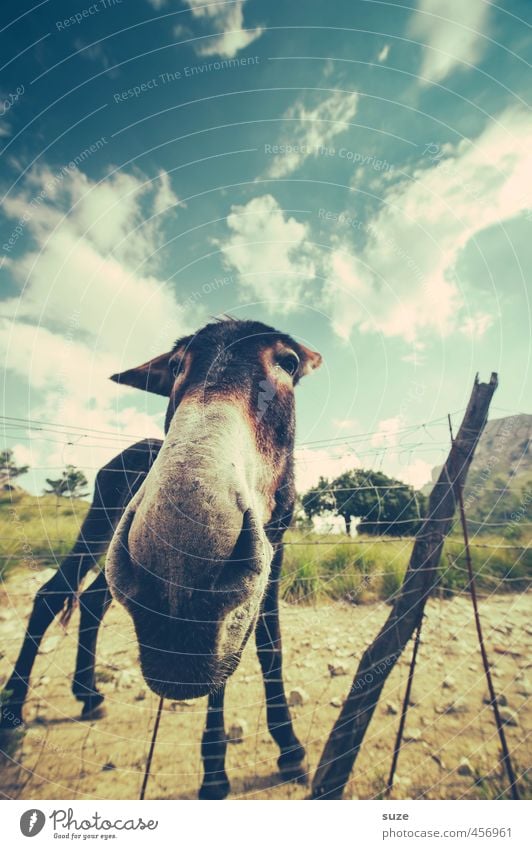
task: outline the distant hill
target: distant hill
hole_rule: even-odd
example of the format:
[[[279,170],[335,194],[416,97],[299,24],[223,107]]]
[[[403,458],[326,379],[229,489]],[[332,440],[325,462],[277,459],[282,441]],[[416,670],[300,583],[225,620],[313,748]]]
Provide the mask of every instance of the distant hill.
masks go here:
[[[530,448],[532,432],[532,415],[522,414],[489,421],[481,438],[468,476],[464,497],[467,514],[472,521],[490,523],[490,527],[482,528],[483,532],[501,534],[508,538],[532,537],[532,460]],[[441,470],[441,466],[432,469],[432,481],[423,488],[423,492],[428,495]]]

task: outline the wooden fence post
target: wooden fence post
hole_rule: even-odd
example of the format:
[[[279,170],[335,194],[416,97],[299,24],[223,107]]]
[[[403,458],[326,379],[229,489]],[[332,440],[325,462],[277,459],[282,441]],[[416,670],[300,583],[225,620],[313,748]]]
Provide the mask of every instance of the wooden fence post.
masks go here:
[[[479,383],[477,375],[466,411],[457,436],[430,496],[427,514],[416,537],[408,568],[403,583],[387,620],[376,638],[363,655],[347,698],[325,745],[312,785],[312,798],[327,799],[341,798],[385,682],[387,678],[422,618],[426,601],[437,582],[438,568],[444,541],[451,527],[460,488],[464,485],[473,456],[486,422],[490,403],[497,384],[497,375],[493,372],[489,383]]]

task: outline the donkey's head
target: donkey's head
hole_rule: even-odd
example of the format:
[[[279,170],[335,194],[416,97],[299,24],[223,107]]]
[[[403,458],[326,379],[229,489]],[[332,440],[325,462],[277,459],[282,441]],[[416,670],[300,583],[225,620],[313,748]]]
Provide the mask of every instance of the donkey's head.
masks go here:
[[[322,357],[289,337],[259,322],[230,320],[207,325],[195,335],[178,340],[173,350],[134,369],[113,376],[113,380],[169,397],[163,446],[143,485],[127,507],[113,537],[107,561],[107,574],[111,591],[132,616],[137,635],[144,678],[152,690],[165,697],[182,698],[204,695],[221,684],[237,667],[244,645],[254,627],[269,576],[274,547],[290,519],[293,503],[294,387],[301,377],[319,365]]]

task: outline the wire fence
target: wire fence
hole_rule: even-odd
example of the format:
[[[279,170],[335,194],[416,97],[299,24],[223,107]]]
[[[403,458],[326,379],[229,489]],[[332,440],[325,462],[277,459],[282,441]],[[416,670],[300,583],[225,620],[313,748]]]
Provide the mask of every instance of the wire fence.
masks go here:
[[[319,569],[323,551],[341,549],[370,553],[384,547],[391,568],[374,568],[370,576],[374,582],[397,575],[396,564],[399,558],[409,552],[413,541],[413,536],[348,538],[337,533],[324,540],[314,532],[303,531],[300,538],[288,538],[285,543],[288,550],[306,550],[306,563],[315,562],[319,566],[312,575],[299,574],[299,568],[286,568],[280,580],[289,582],[296,577],[302,585],[320,582],[326,586],[341,580],[361,566],[356,554],[333,573]],[[471,547],[485,553],[476,571],[491,589],[479,597],[492,598],[494,593],[527,589],[531,582],[522,575],[511,574],[527,557],[530,547],[527,530],[532,523],[521,520],[519,526],[526,538],[525,542],[514,543],[506,540],[503,534],[507,522],[491,521],[487,519],[468,519],[472,529]],[[28,548],[36,550],[36,560],[43,566],[58,566],[66,553],[64,549],[74,542],[76,527],[71,536],[56,535],[24,536],[25,523],[41,519],[44,525],[63,511],[63,499],[58,498],[56,503],[25,504],[20,521],[21,537],[18,541],[15,535],[0,533],[0,546],[11,543],[15,550],[0,552],[0,562],[22,565],[29,559]],[[144,437],[85,428],[67,428],[52,422],[30,422],[26,420],[1,417],[5,435],[11,437],[17,432],[17,440],[25,436],[32,441],[39,439],[55,442],[64,446],[75,444],[88,449],[117,447],[117,451],[121,450],[120,442],[130,442]],[[357,450],[357,456],[372,456],[376,461],[388,451],[398,453],[403,450],[418,453],[438,449],[447,454],[448,441],[435,440],[429,431],[447,426],[447,416],[402,429],[399,439],[410,439],[385,448],[369,444],[365,450]],[[32,785],[45,785],[49,778],[46,769],[41,776],[39,765],[50,746],[47,730],[42,732],[37,754],[32,747],[33,764],[28,768],[24,759],[16,795],[23,796]],[[80,757],[73,759],[74,793],[84,794],[80,789],[85,771],[100,769],[101,765],[90,742],[96,731],[93,722],[80,740]],[[359,447],[385,435],[381,430],[369,433],[337,437],[327,440],[317,440],[299,443],[297,450],[311,451],[329,447],[349,453],[355,445]],[[468,570],[461,562],[464,552],[460,540],[451,538],[446,549],[448,562],[442,566],[442,574],[451,573],[464,577],[464,586],[455,588],[454,596],[464,596],[469,592],[467,582]],[[139,754],[147,750],[151,735],[155,706],[154,699],[138,702],[137,711],[142,710],[144,730],[138,730],[135,739]],[[160,765],[153,778],[160,786],[186,775],[187,781],[201,773],[201,764],[198,751],[185,773]],[[63,668],[57,657],[62,641],[51,650],[41,677],[50,682],[66,682],[71,676],[71,670]],[[485,485],[482,492],[493,496],[494,505],[507,494],[522,494],[519,484],[513,476],[507,486]],[[28,587],[21,591],[10,586],[8,577],[0,585],[8,599],[12,598],[17,608],[23,598],[26,604],[31,602],[32,590]],[[260,707],[255,738],[255,777],[275,760],[258,753],[259,717],[265,711]],[[515,554],[503,574],[490,573],[494,558],[502,551]],[[27,703],[33,707],[37,721],[41,711],[50,711],[50,705],[40,692],[36,695],[32,690]],[[111,644],[117,637],[123,640],[123,629],[121,623],[104,621],[102,626]],[[309,747],[317,741],[321,743],[321,732],[313,730],[317,721],[313,714],[309,720],[306,741]],[[98,668],[119,674],[121,665],[106,658],[98,658]],[[398,483],[391,486],[367,486],[367,490],[376,490],[383,496],[395,489],[410,489],[410,485]],[[140,756],[137,768],[119,770],[125,781],[129,772],[140,783],[144,761]],[[86,508],[85,504],[73,505],[70,501],[72,522],[82,520]],[[61,471],[59,466],[50,464],[33,467],[38,472]],[[322,689],[317,704],[327,700],[331,685],[330,680]],[[300,601],[306,602],[313,596],[310,590],[299,597]],[[390,522],[378,519],[371,523],[377,526],[389,526]],[[71,713],[71,703],[67,702],[63,710],[65,718]],[[412,519],[398,519],[396,525],[412,524]],[[437,757],[443,749],[443,745],[434,749],[432,754]],[[72,782],[65,789],[65,796],[73,792],[73,786]],[[410,438],[416,432],[424,437],[417,441]],[[177,745],[163,738],[161,746]],[[162,717],[171,713],[173,709],[165,707]],[[63,639],[74,639],[73,635],[65,633]],[[107,512],[123,508],[101,508]],[[3,498],[9,503],[9,492]],[[481,538],[489,533],[489,541]],[[389,760],[382,756],[382,765]],[[93,592],[89,586],[84,593]],[[134,638],[130,638],[130,644],[134,646]],[[66,696],[60,695],[61,704]],[[114,702],[123,698],[115,696]],[[77,557],[88,556],[78,553]]]

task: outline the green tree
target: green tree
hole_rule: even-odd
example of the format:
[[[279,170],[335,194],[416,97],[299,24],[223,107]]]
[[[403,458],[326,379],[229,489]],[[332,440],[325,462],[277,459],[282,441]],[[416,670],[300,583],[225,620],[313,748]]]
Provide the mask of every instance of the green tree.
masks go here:
[[[327,479],[321,476],[316,487],[312,488],[301,496],[301,505],[305,513],[310,520],[315,516],[320,515],[328,511],[334,511],[336,506],[334,497],[331,491],[331,485]]]
[[[318,487],[303,496],[302,501],[305,511],[309,517],[320,514],[326,509],[333,509],[335,513],[344,519],[347,535],[351,534],[352,520],[356,518],[361,519],[357,529],[362,533],[374,535],[408,535],[416,533],[419,526],[419,520],[424,514],[426,506],[426,497],[410,486],[377,471],[357,469],[342,474],[331,482],[321,478]]]
[[[82,492],[81,490],[88,486],[88,482],[83,472],[77,469],[74,465],[68,464],[58,479],[46,479],[49,488],[44,490],[45,494],[54,494],[57,496],[63,496],[73,498],[82,498],[87,496],[89,492]]]
[[[10,486],[12,481],[21,475],[25,474],[28,470],[30,466],[18,466],[15,461],[12,449],[8,449],[0,452],[0,486],[3,488]]]

